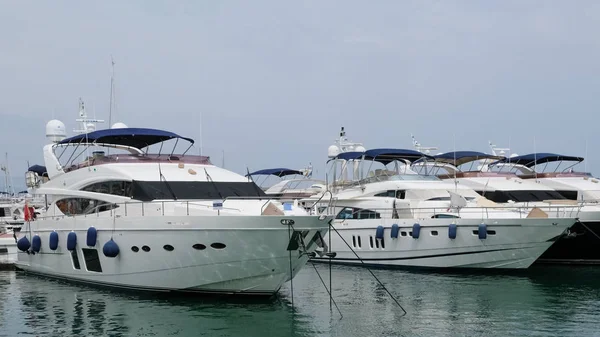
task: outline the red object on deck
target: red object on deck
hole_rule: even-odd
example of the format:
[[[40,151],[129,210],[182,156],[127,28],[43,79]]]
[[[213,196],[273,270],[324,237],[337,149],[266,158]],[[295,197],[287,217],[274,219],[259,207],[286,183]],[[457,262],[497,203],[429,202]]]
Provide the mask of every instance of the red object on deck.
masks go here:
[[[33,219],[33,211],[34,213],[33,207],[30,207],[26,204],[24,208],[24,220],[27,221],[32,221]]]

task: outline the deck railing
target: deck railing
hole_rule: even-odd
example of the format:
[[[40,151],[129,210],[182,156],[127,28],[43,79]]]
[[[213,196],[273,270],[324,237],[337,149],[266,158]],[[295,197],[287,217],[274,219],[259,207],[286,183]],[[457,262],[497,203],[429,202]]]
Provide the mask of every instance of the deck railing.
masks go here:
[[[475,215],[481,215],[480,219],[496,219],[527,218],[533,209],[538,209],[544,212],[548,217],[555,218],[577,218],[581,210],[581,206],[567,206],[563,205],[557,206],[517,206],[513,207],[501,206],[467,207],[458,208],[440,207],[396,207],[378,208],[364,207],[354,210],[355,206],[338,204],[333,207],[329,207],[322,213],[331,216],[335,216],[337,220],[341,220],[386,219],[405,219],[428,218],[444,217],[451,218],[464,218],[473,219]],[[339,214],[345,208],[352,208],[353,211],[347,214],[353,216],[350,218],[338,218]],[[532,218],[542,218],[544,214],[540,215],[532,214]],[[506,216],[512,214],[516,216]]]

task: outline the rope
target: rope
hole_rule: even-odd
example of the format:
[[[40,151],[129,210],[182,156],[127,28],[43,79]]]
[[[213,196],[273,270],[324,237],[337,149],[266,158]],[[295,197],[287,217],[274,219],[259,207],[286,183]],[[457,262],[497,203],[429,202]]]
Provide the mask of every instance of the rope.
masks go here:
[[[347,246],[354,254],[357,258],[369,272],[374,278],[390,297],[400,308],[403,312],[404,313],[400,316],[402,317],[406,315],[407,313],[406,311],[399,302],[390,292],[376,276],[372,271],[370,268],[368,268],[364,262],[352,248],[348,243],[341,235],[334,226],[330,224],[330,228],[334,230],[342,240]],[[331,262],[331,257],[330,259],[330,264]]]
[[[334,300],[332,296],[332,294],[327,287],[323,279],[317,269],[314,263],[311,262],[311,266],[312,265],[320,280],[328,294],[330,298],[330,301],[332,301],[339,313],[341,317],[340,316],[340,321],[343,317],[343,315],[337,304]]]
[[[291,293],[292,303],[292,310],[294,307],[294,299],[293,280],[292,260],[292,257],[291,250],[287,252],[289,252],[289,256],[290,276]],[[291,240],[291,226],[292,225],[288,226],[288,240]]]

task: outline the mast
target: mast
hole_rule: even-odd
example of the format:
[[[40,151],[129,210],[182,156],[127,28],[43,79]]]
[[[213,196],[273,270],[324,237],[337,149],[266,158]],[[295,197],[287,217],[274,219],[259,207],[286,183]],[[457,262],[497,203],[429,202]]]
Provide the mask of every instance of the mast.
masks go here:
[[[112,124],[112,113],[114,102],[113,103],[114,97],[114,69],[115,63],[111,54],[111,72],[110,89],[109,110],[109,120],[108,118],[109,128]]]
[[[9,195],[14,196],[14,189],[12,185],[12,177],[10,177],[10,174],[8,162],[8,153],[5,153],[5,165],[2,165],[0,168],[4,173],[5,177],[5,191],[7,196]]]
[[[92,118],[88,118],[87,114],[85,110],[85,105],[83,100],[79,97],[79,117],[76,121],[81,123],[81,129],[75,129],[72,131],[79,134],[83,134],[95,131],[95,123],[104,123],[104,120]]]

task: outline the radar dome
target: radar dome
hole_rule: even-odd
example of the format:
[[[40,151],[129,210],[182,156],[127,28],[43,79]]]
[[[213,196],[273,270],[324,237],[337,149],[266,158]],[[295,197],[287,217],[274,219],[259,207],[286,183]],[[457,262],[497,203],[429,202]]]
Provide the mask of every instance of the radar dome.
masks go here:
[[[46,125],[46,136],[50,141],[54,142],[58,142],[66,138],[66,129],[64,123],[58,120],[50,120]]]
[[[365,152],[366,150],[367,149],[363,146],[359,145],[355,147],[354,151],[359,152]]]
[[[516,157],[519,155],[516,153],[514,153],[510,155],[510,158]]]
[[[119,122],[115,123],[111,126],[111,129],[116,129],[127,128],[127,125],[123,123]]]
[[[92,132],[96,130],[96,127],[94,123],[87,123],[86,126],[86,131],[89,132],[87,133]]]
[[[331,145],[328,149],[328,156],[329,158],[333,158],[337,156],[340,152],[340,151],[339,147],[335,145]]]

